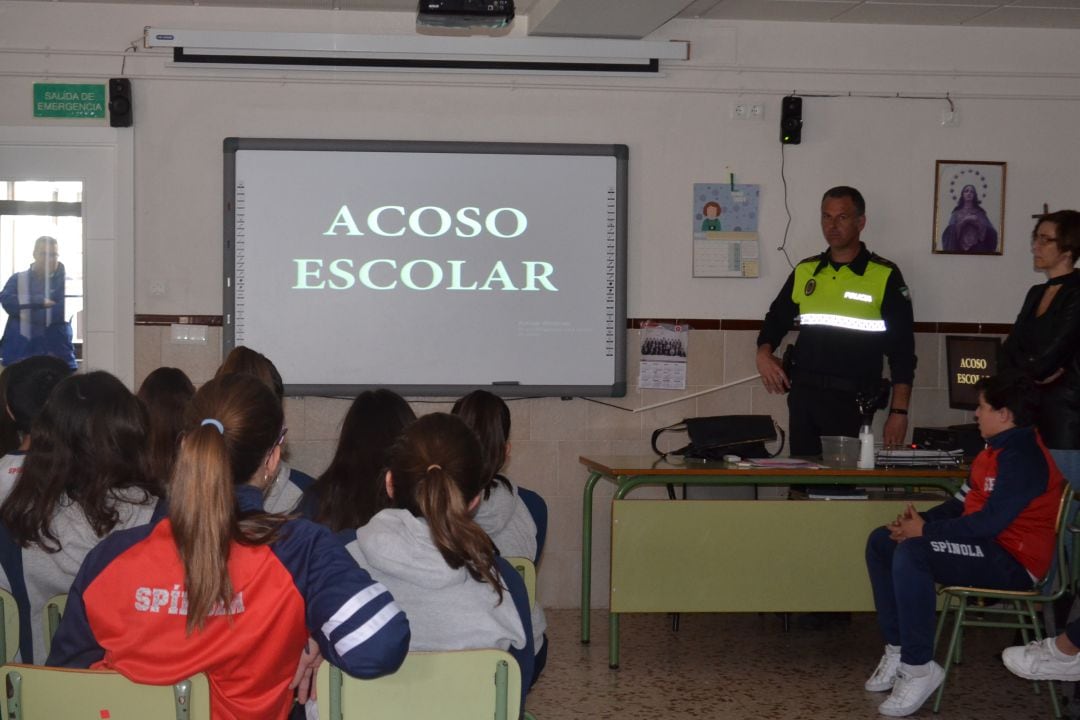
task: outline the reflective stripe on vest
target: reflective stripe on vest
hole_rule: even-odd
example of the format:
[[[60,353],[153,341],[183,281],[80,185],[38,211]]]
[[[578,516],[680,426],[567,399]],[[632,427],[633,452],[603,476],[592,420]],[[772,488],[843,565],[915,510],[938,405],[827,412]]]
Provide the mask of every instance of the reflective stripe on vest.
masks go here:
[[[799,264],[795,270],[795,279],[792,290],[792,298],[799,308],[799,326],[826,326],[862,332],[883,332],[887,329],[881,313],[881,306],[887,281],[892,271],[891,267],[870,261],[862,275],[855,274],[847,264],[835,270],[830,264],[814,275],[820,261],[816,258]]]
[[[884,320],[869,320],[822,313],[808,313],[800,315],[800,326],[828,326],[867,332],[884,332],[886,328]]]

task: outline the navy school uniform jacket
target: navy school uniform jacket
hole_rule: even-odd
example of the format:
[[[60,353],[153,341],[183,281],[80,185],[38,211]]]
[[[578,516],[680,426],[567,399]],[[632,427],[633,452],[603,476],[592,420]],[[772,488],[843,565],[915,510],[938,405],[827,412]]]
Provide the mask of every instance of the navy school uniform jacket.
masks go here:
[[[89,554],[72,587],[63,621],[53,642],[49,666],[113,668],[136,682],[167,685],[203,671],[210,677],[212,715],[215,719],[286,718],[293,699],[288,687],[309,634],[316,639],[325,658],[355,677],[373,678],[396,671],[405,658],[411,637],[407,619],[384,586],[370,579],[326,529],[301,519],[284,524],[279,539],[268,545],[248,546],[232,543],[228,565],[234,593],[229,608],[216,607],[203,628],[187,635],[183,566],[177,553],[169,519],[156,524],[111,535]],[[237,487],[237,497],[241,510],[262,510],[262,495],[254,486]]]

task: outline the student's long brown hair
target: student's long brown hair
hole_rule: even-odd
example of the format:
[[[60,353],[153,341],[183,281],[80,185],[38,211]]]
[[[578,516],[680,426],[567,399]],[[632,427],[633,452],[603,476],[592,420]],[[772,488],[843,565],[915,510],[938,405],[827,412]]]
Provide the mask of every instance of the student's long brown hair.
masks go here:
[[[159,367],[144,379],[137,392],[137,396],[143,403],[147,410],[149,421],[148,446],[151,469],[154,477],[164,484],[169,480],[175,460],[188,404],[195,393],[195,389],[189,378],[182,370],[172,367]]]
[[[56,385],[32,426],[31,445],[21,473],[11,493],[0,508],[0,520],[7,528],[14,542],[24,548],[36,543],[47,552],[54,553],[61,549],[51,518],[61,502],[70,501],[79,505],[96,536],[102,537],[111,532],[119,521],[119,514],[115,508],[116,490],[137,489],[144,492],[133,501],[149,503],[161,492],[159,484],[150,472],[146,450],[147,416],[142,405],[120,380],[104,371],[67,377]]]
[[[394,505],[426,520],[434,543],[449,566],[454,569],[465,567],[472,578],[489,584],[497,591],[501,602],[503,589],[495,564],[496,550],[490,538],[473,519],[468,505],[479,494],[488,481],[480,444],[474,432],[459,417],[443,413],[434,413],[422,417],[407,427],[390,451],[389,466],[392,479]]]
[[[380,510],[388,504],[382,480],[389,450],[403,428],[416,419],[411,407],[401,396],[387,389],[364,391],[355,398],[343,422],[338,445],[334,456],[328,468],[314,483],[313,492],[320,500],[315,520],[329,527],[334,532],[363,526]]]
[[[485,390],[476,390],[455,401],[451,413],[463,419],[469,427],[473,429],[480,441],[485,464],[485,476],[489,479],[484,488],[484,500],[488,499],[492,491],[500,481],[510,490],[510,482],[498,474],[506,462],[511,426],[511,414],[508,406],[501,398]]]
[[[267,459],[282,435],[283,417],[281,405],[270,389],[257,378],[246,374],[231,374],[214,379],[202,386],[193,398],[186,413],[185,432],[168,489],[170,522],[178,552],[183,562],[188,603],[187,628],[189,633],[202,627],[216,605],[229,609],[233,589],[227,566],[231,542],[252,545],[266,544],[274,540],[287,517],[260,512],[240,514],[237,507],[234,487],[268,472]],[[212,420],[221,424],[221,429],[204,420]]]

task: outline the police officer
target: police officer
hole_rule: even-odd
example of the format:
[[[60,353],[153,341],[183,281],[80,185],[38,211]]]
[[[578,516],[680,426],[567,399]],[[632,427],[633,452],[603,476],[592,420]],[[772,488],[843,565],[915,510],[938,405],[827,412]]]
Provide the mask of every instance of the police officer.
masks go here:
[[[880,388],[884,356],[889,359],[892,393],[883,439],[886,444],[903,444],[907,431],[907,415],[916,360],[913,331],[913,313],[908,290],[897,265],[869,251],[859,237],[866,223],[864,198],[857,189],[841,185],[825,192],[821,206],[821,228],[829,249],[799,262],[770,306],[757,340],[756,366],[769,393],[788,392],[790,452],[796,456],[812,456],[821,454],[820,435],[857,436],[861,420],[855,396]],[[799,332],[791,363],[787,368],[774,353],[787,332],[798,326]]]

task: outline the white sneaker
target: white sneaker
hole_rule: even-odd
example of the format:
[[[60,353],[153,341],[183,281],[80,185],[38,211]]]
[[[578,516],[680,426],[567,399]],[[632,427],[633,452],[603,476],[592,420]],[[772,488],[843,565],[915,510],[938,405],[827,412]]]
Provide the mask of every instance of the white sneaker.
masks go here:
[[[871,677],[865,683],[864,688],[870,692],[885,692],[893,688],[901,661],[900,652],[890,653],[887,648]]]
[[[920,676],[913,676],[905,666],[898,668],[896,680],[890,696],[879,707],[879,714],[894,717],[904,717],[916,712],[943,682],[945,674],[943,668],[931,660],[927,674]]]
[[[1053,646],[1055,638],[1047,638],[1041,641],[1034,641],[1025,646],[1015,646],[1003,650],[1002,659],[1006,667],[1014,674],[1029,680],[1056,680],[1070,682],[1080,680],[1080,655],[1063,657]]]

